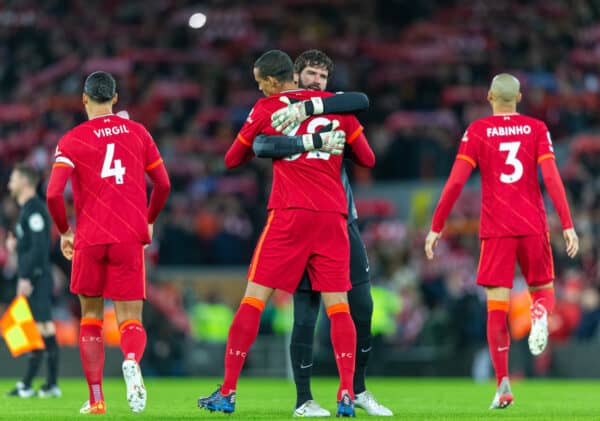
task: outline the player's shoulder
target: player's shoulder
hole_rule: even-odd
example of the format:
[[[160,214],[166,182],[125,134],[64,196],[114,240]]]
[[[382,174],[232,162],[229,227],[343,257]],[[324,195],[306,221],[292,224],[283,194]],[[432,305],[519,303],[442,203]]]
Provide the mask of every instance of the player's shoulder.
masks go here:
[[[89,120],[81,123],[75,126],[69,130],[62,136],[62,140],[64,141],[68,139],[75,138],[79,137],[80,136],[85,132],[89,130]]]
[[[493,125],[494,124],[493,119],[489,118],[493,116],[485,116],[487,117],[482,117],[472,121],[468,126],[466,130],[466,133],[475,133],[485,129],[485,127],[489,127]]]
[[[117,116],[119,122],[126,125],[137,133],[145,134],[149,134],[149,132],[145,126],[141,123],[134,120]]]
[[[546,125],[545,122],[539,119],[526,115],[522,114],[518,114],[517,117],[518,121],[522,122],[523,124],[527,124],[531,126],[533,129],[533,127],[542,129],[546,129]]]

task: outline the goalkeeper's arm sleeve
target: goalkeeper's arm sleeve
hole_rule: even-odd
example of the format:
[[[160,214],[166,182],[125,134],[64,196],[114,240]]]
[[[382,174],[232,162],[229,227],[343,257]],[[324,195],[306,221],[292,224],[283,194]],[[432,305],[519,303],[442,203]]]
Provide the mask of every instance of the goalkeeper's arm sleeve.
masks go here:
[[[361,92],[346,92],[323,98],[317,97],[305,102],[305,111],[307,115],[329,114],[354,113],[368,109],[369,105],[369,99],[367,95]]]
[[[456,159],[448,179],[445,185],[438,203],[433,215],[431,230],[438,233],[442,231],[446,220],[454,204],[461,192],[473,169],[472,165],[466,161],[461,159]]]
[[[270,136],[262,135],[258,135],[255,139],[252,147],[255,155],[260,158],[281,158],[298,153],[302,153],[306,151],[303,141],[302,136],[284,136],[274,135]]]

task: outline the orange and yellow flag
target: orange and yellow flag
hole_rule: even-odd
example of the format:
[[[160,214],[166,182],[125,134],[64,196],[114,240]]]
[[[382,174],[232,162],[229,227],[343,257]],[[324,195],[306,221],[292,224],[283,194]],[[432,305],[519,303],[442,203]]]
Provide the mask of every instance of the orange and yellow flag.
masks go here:
[[[45,344],[37,328],[26,298],[22,296],[18,296],[13,301],[0,320],[0,327],[2,334],[13,357],[17,357],[24,353],[37,349],[45,349]]]

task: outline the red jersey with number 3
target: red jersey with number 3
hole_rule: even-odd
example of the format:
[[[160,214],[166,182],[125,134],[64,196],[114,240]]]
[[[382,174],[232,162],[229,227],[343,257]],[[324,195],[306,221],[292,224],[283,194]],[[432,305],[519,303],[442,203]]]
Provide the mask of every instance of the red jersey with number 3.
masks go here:
[[[480,223],[480,238],[542,234],[549,231],[538,176],[538,164],[545,159],[555,159],[550,135],[546,126],[542,121],[515,113],[511,114],[490,116],[474,121],[467,129],[460,144],[457,159],[463,159],[475,167],[480,165],[482,200]]]
[[[268,204],[268,209],[298,208],[316,211],[336,212],[347,215],[346,193],[341,182],[341,173],[342,157],[318,151],[313,151],[273,160],[273,177],[272,188]],[[279,98],[285,96],[292,100],[302,101],[315,97],[328,97],[334,94],[327,92],[308,90],[294,90],[279,93],[259,100],[255,105],[238,135],[237,139],[250,147],[257,134],[282,135],[271,127],[271,115],[276,111],[286,106]],[[292,136],[318,132],[322,128],[328,125],[334,120],[338,120],[340,124],[338,129],[346,132],[346,143],[351,144],[364,130],[353,114],[329,114],[310,117],[301,124],[298,129],[290,134]]]
[[[75,235],[75,249],[94,245],[120,243],[149,243],[147,208],[147,193],[145,173],[162,162],[159,152],[151,136],[145,128],[139,123],[110,114],[92,119],[77,126],[64,135],[59,141],[55,155],[57,163],[73,167],[71,182],[76,216]]]

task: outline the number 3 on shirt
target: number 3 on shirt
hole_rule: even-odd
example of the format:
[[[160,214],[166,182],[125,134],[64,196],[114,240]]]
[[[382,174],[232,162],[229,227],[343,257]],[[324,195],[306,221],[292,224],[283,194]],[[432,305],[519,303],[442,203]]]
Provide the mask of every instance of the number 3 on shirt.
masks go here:
[[[513,167],[514,171],[510,174],[500,173],[500,181],[508,184],[516,182],[522,177],[523,173],[523,166],[521,162],[516,156],[520,146],[521,142],[503,142],[499,144],[499,151],[508,151],[508,155],[506,159],[505,164]]]
[[[121,167],[121,160],[117,159],[113,161],[114,155],[115,144],[112,143],[107,144],[105,156],[101,174],[101,178],[105,178],[115,176],[115,184],[123,184],[124,180],[123,177],[125,173],[125,167]]]

